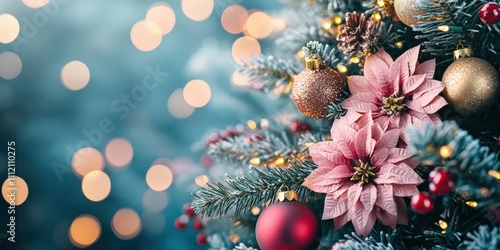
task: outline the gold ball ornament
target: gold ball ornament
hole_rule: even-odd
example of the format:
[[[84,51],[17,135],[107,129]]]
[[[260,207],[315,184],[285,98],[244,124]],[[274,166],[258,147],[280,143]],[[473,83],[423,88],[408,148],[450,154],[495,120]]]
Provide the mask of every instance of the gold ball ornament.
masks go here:
[[[417,5],[420,4],[420,0],[394,0],[394,9],[396,14],[401,21],[406,25],[411,27],[412,26],[418,23],[420,20],[416,18],[417,15],[421,15],[425,12],[416,8]]]
[[[445,98],[454,110],[464,115],[471,115],[481,113],[485,111],[493,105],[497,100],[500,94],[500,79],[498,71],[488,62],[480,58],[472,57],[472,49],[467,48],[454,51],[456,61],[449,66],[444,73],[442,80],[445,86],[443,93]]]
[[[322,118],[326,117],[328,113],[326,107],[332,102],[340,98],[344,87],[344,82],[341,75],[331,68],[322,65],[321,59],[317,58],[306,58],[306,68],[295,77],[292,89],[291,98],[300,112],[309,117],[314,118]]]

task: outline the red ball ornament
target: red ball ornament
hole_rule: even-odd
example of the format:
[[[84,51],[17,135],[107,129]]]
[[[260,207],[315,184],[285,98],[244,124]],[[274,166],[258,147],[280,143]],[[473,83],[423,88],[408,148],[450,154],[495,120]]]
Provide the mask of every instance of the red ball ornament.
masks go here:
[[[320,233],[320,226],[318,218],[312,210],[306,205],[297,201],[297,195],[294,191],[278,192],[278,197],[282,196],[283,199],[279,198],[282,202],[277,202],[264,209],[257,220],[256,229],[256,236],[257,242],[261,250],[298,250],[315,249],[319,241],[318,237]],[[284,201],[286,199],[289,201]]]
[[[202,233],[200,233],[196,236],[196,240],[199,245],[203,245],[207,244],[208,240],[206,235]]]
[[[176,229],[180,230],[184,230],[186,227],[188,222],[188,218],[184,215],[178,218],[174,221],[174,225],[176,228]]]
[[[193,228],[197,231],[199,231],[203,229],[204,227],[202,220],[198,218],[196,218],[193,223]]]
[[[411,206],[412,210],[418,214],[422,215],[427,214],[433,210],[434,202],[429,193],[425,192],[420,192],[420,193],[413,196],[411,200]]]
[[[192,208],[190,203],[185,203],[187,204],[184,204],[183,208],[184,214],[190,217],[194,217],[196,214],[194,209]]]
[[[429,179],[431,182],[429,185],[429,189],[433,195],[443,196],[447,194],[453,190],[455,186],[455,182],[453,177],[450,173],[443,169],[437,168],[436,167],[429,175]]]
[[[488,25],[494,24],[500,21],[500,7],[497,3],[491,2],[484,4],[479,11],[479,16],[482,22]]]

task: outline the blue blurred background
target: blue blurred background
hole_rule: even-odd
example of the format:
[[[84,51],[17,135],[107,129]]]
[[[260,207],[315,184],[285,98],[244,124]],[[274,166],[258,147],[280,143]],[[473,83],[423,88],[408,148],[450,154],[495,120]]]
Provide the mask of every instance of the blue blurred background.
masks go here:
[[[242,1],[224,0],[130,1],[108,0],[24,0],[0,2],[0,145],[0,172],[1,181],[7,178],[7,142],[15,140],[16,174],[28,184],[29,196],[16,209],[15,244],[8,241],[9,205],[3,201],[0,210],[0,249],[73,249],[77,246],[95,249],[205,249],[196,244],[196,231],[190,226],[184,231],[175,230],[174,220],[182,214],[182,205],[192,199],[190,192],[196,191],[195,177],[204,175],[204,170],[198,163],[202,153],[194,147],[210,130],[244,122],[269,112],[269,101],[260,95],[246,92],[239,85],[245,85],[244,78],[233,74],[237,60],[266,51],[272,37],[284,27],[284,21],[274,16],[281,3],[262,0]],[[98,170],[87,177],[88,183],[82,185],[83,177],[93,170]]]

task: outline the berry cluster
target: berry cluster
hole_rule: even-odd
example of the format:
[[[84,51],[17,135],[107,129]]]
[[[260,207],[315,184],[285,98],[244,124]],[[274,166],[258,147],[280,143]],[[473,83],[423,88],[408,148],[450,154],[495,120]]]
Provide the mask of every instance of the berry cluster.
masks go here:
[[[187,204],[184,204],[183,209],[184,214],[177,218],[174,222],[175,227],[179,230],[185,230],[191,218],[192,220],[193,218],[193,229],[197,231],[201,231],[204,227],[204,225],[203,221],[199,218],[197,216],[194,210],[189,203],[185,203]],[[203,245],[207,244],[208,240],[207,239],[207,235],[201,232],[196,235],[196,240],[199,245]]]
[[[436,168],[430,172],[429,177],[430,184],[429,185],[429,190],[433,195],[438,196],[445,196],[455,188],[455,181],[453,177],[450,173],[445,170],[441,168]],[[412,210],[418,214],[424,215],[430,213],[433,209],[434,205],[434,201],[431,194],[427,192],[421,192],[413,196],[411,200],[411,204]]]

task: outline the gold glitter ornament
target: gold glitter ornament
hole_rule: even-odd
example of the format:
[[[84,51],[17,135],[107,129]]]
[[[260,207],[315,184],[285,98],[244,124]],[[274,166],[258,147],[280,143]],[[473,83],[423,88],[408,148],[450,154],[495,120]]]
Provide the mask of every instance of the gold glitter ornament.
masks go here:
[[[462,48],[453,52],[455,61],[449,66],[444,73],[442,81],[445,85],[443,93],[445,98],[454,110],[464,115],[471,115],[481,113],[485,111],[493,105],[498,99],[500,92],[500,78],[497,70],[489,63],[481,58],[473,57],[473,52],[471,48]]]
[[[421,15],[425,13],[422,10],[416,9],[416,5],[418,5],[420,1],[421,0],[394,0],[394,9],[396,14],[401,21],[406,25],[411,27],[412,26],[418,23],[420,20],[416,18],[417,15]]]
[[[328,113],[326,107],[332,102],[340,98],[344,85],[343,79],[340,74],[331,68],[323,65],[320,58],[306,58],[306,68],[295,77],[292,91],[291,98],[300,112],[309,117],[314,118],[322,118],[326,117]]]

